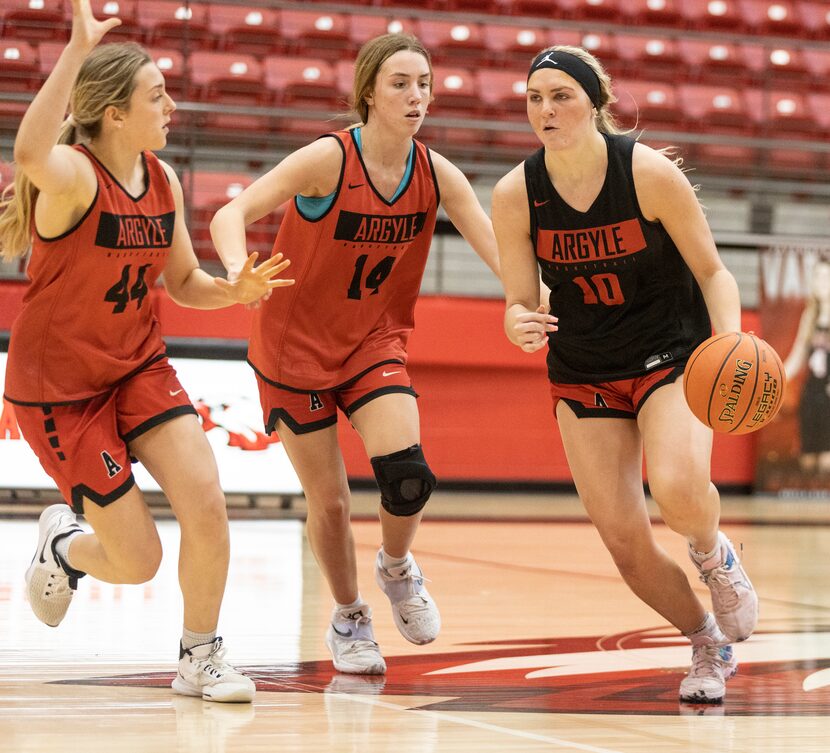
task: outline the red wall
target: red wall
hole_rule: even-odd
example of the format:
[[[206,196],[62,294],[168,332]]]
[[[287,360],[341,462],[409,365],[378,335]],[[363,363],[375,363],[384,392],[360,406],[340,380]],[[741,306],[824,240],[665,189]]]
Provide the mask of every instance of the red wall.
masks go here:
[[[551,408],[543,353],[529,355],[510,345],[502,331],[503,304],[500,300],[434,297],[421,297],[415,312],[417,325],[410,344],[410,373],[418,393],[422,422],[422,440],[427,457],[440,480],[552,483],[570,483],[570,477]],[[174,337],[246,338],[251,313],[240,307],[207,312],[181,308],[170,301],[163,289],[155,290],[155,303],[165,336]],[[716,436],[712,467],[714,482],[732,486],[751,486],[754,475],[754,436]],[[358,436],[344,420],[340,420],[340,433],[348,470],[355,479],[373,477]],[[0,284],[0,330],[8,330],[22,298],[23,284]],[[757,312],[744,312],[744,330],[760,331]]]

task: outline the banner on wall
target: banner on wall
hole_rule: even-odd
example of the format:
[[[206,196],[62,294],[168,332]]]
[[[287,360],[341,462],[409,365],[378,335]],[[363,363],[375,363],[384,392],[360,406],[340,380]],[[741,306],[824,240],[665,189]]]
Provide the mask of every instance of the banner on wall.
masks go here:
[[[830,338],[830,243],[818,241],[814,243],[777,244],[762,251],[760,257],[761,301],[760,319],[764,338],[778,353],[784,363],[788,380],[783,406],[771,426],[758,432],[755,487],[757,491],[771,493],[784,497],[825,497],[830,487]]]
[[[245,361],[170,358],[170,362],[177,371],[179,379],[192,399],[217,460],[222,488],[228,494],[295,496],[302,493],[301,486],[282,445],[275,436],[265,436],[255,379]],[[4,400],[0,417],[0,489],[16,489],[27,490],[56,489],[54,482],[42,469],[36,457],[20,434],[12,405]],[[132,468],[138,485],[143,491],[158,492],[160,487],[139,462]],[[4,385],[6,354],[0,352],[0,395]]]

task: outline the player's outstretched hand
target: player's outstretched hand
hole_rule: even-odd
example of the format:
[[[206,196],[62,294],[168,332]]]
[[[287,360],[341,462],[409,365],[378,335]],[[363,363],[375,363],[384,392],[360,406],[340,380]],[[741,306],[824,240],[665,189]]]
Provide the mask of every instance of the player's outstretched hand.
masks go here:
[[[228,279],[214,278],[215,284],[221,288],[234,302],[248,305],[258,303],[269,298],[274,288],[294,285],[295,279],[285,279],[276,277],[289,266],[290,260],[284,259],[281,253],[276,254],[258,266],[254,266],[258,256],[258,252],[254,252],[248,256],[244,265],[238,273],[228,275]]]
[[[71,41],[89,50],[95,47],[107,32],[121,24],[121,20],[117,18],[111,18],[99,22],[94,16],[91,9],[89,0],[72,0],[73,19],[72,24]]]

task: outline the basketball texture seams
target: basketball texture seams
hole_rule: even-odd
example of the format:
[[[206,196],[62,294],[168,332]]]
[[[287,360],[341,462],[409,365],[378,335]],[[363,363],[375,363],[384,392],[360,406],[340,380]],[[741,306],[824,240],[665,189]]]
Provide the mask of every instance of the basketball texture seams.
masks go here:
[[[776,352],[765,341],[751,333],[731,332],[713,336],[702,343],[690,356],[684,373],[683,384],[687,402],[694,415],[706,425],[719,433],[744,434],[762,428],[772,420],[781,406],[785,387],[785,377],[782,363]]]

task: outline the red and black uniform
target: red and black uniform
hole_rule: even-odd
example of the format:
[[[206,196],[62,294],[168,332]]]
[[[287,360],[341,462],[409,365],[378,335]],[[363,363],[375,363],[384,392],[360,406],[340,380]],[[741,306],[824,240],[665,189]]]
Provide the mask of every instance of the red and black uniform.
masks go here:
[[[661,223],[648,220],[642,215],[636,195],[632,169],[632,158],[635,141],[625,136],[607,135],[608,163],[605,181],[593,205],[585,212],[576,211],[558,195],[546,170],[543,148],[524,162],[531,223],[531,235],[544,283],[551,289],[550,312],[558,317],[558,331],[549,337],[548,371],[551,382],[559,384],[593,384],[637,379],[653,372],[682,366],[694,348],[711,334],[711,326],[702,293],[678,249]]]
[[[77,224],[56,238],[44,238],[35,232],[28,274],[30,281],[21,312],[12,327],[5,386],[5,398],[18,406],[17,415],[27,439],[68,499],[87,494],[103,505],[125,492],[133,484],[125,442],[162,421],[193,410],[166,359],[158,321],[154,313],[150,293],[169,256],[175,220],[175,201],[163,167],[153,153],[143,153],[147,187],[141,195],[133,198],[84,146],[76,146],[91,162],[98,181],[97,193],[90,207]],[[165,395],[138,396],[138,383],[149,384],[144,391],[156,393],[164,385]],[[107,470],[105,479],[97,483],[91,465],[100,465]],[[106,428],[101,416],[112,408],[119,415]],[[80,435],[76,420],[82,422],[86,436]]]
[[[407,181],[390,202],[372,184],[352,130],[323,135],[336,140],[343,151],[343,162],[333,204],[318,220],[304,216],[294,200],[289,206],[274,244],[274,253],[280,252],[291,259],[295,285],[268,299],[255,313],[248,360],[265,386],[307,395],[346,389],[379,366],[391,365],[387,376],[401,376],[392,366],[405,367],[407,340],[414,326],[414,310],[434,230],[439,194],[429,149],[415,140],[412,168]],[[313,430],[335,423],[336,418],[327,405],[324,418],[285,416],[282,405],[274,404],[286,396],[269,399],[262,393],[266,427],[272,429],[276,419],[282,417]],[[412,390],[394,379],[384,391],[382,380],[371,393]],[[310,408],[319,410],[321,406],[312,399]]]

